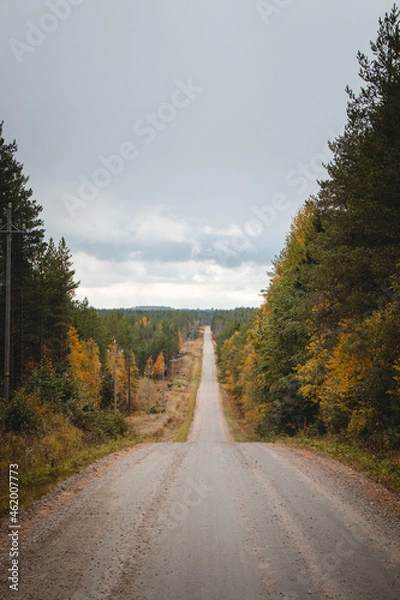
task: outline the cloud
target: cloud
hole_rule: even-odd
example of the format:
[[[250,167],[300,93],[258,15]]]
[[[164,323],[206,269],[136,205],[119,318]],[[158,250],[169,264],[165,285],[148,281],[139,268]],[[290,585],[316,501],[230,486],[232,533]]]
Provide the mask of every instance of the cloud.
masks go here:
[[[266,284],[265,272],[274,256],[280,253],[294,213],[314,190],[314,180],[321,178],[320,165],[329,130],[340,130],[344,124],[346,100],[344,85],[358,86],[356,50],[368,50],[368,39],[374,39],[378,14],[388,9],[384,0],[354,0],[343,9],[341,3],[325,2],[316,3],[274,2],[278,10],[261,14],[255,2],[205,0],[195,3],[178,0],[147,2],[119,0],[117,12],[109,1],[84,2],[38,44],[19,64],[9,40],[26,41],[28,20],[45,29],[46,2],[4,2],[0,28],[4,49],[0,69],[4,93],[0,94],[0,110],[5,121],[7,139],[17,138],[20,159],[43,211],[48,235],[58,240],[63,235],[72,252],[82,293],[95,305],[155,304],[154,293],[161,304],[184,305],[231,305],[258,302],[258,290]],[[69,211],[64,197],[80,197],[82,180],[98,184],[92,195],[86,183],[85,201]],[[180,81],[186,88],[191,81],[199,93],[188,90],[187,105]],[[286,197],[284,202],[275,201],[277,193]]]
[[[158,244],[167,242],[176,244],[185,243],[190,243],[191,232],[189,224],[182,218],[173,218],[166,213],[169,209],[165,206],[158,205],[141,211],[132,219],[130,226],[134,241],[141,244],[146,245],[152,244],[156,240]]]
[[[145,263],[140,260],[133,260],[122,263],[116,263],[111,260],[101,260],[81,252],[75,256],[76,276],[83,282],[78,291],[77,297],[81,300],[85,297],[96,298],[96,307],[110,307],[114,306],[127,307],[148,304],[151,297],[151,304],[168,305],[176,307],[199,308],[210,307],[210,297],[215,308],[243,306],[259,306],[262,300],[258,290],[267,279],[266,268],[251,262],[242,264],[239,268],[231,269],[218,264],[214,261],[161,262]]]
[[[56,239],[64,235],[74,254],[81,251],[100,260],[112,260],[117,263],[138,259],[149,263],[157,262],[166,263],[193,261],[214,261],[218,264],[231,268],[239,266],[250,261],[263,264],[271,259],[275,250],[271,238],[272,231],[267,228],[259,230],[261,234],[257,239],[246,233],[247,222],[229,222],[224,226],[216,226],[212,221],[212,215],[207,218],[188,213],[182,214],[170,206],[162,203],[142,208],[130,207],[128,201],[103,194],[94,205],[87,208],[76,221],[65,219],[65,214],[57,210],[57,204],[46,208],[45,217],[49,216],[52,225],[50,233]],[[45,190],[48,196],[51,190]]]

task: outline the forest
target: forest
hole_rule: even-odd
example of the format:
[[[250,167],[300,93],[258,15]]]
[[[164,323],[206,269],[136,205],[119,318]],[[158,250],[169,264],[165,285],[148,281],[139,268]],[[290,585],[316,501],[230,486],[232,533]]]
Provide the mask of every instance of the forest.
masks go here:
[[[395,7],[379,21],[377,40],[370,44],[371,56],[358,52],[360,90],[356,93],[348,87],[347,120],[343,134],[329,143],[334,158],[326,165],[326,179],[320,181],[318,194],[306,199],[292,223],[281,253],[274,260],[268,288],[263,290],[264,302],[250,321],[231,314],[217,322],[215,314],[213,328],[218,344],[218,356],[222,378],[230,395],[248,422],[262,438],[283,434],[296,435],[307,426],[309,432],[351,441],[372,452],[381,452],[400,448],[400,30],[400,11]]]

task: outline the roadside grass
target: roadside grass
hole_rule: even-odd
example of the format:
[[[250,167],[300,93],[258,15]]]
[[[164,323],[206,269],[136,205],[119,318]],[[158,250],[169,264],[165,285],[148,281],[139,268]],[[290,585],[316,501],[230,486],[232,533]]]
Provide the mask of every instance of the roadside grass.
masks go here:
[[[374,481],[383,485],[389,490],[400,493],[400,451],[374,453],[370,452],[353,443],[341,440],[333,436],[317,437],[300,434],[294,437],[284,436],[277,436],[273,434],[267,438],[260,437],[254,430],[253,425],[248,423],[242,416],[239,408],[230,398],[224,386],[220,384],[224,413],[235,441],[240,442],[249,442],[282,443],[292,447],[303,448],[332,458],[364,474]]]
[[[224,415],[234,440],[237,442],[255,442],[260,440],[259,436],[254,431],[254,427],[246,421],[241,413],[239,408],[230,398],[223,384],[220,382],[220,390]]]
[[[186,442],[191,425],[193,420],[196,403],[196,399],[201,377],[202,367],[202,352],[199,357],[197,355],[197,359],[192,366],[192,374],[190,381],[188,399],[186,410],[181,424],[176,431],[173,441],[176,442]]]
[[[49,492],[56,483],[73,475],[93,462],[109,454],[137,444],[142,440],[136,439],[119,437],[97,445],[88,444],[81,440],[75,439],[75,447],[67,448],[56,453],[53,449],[52,457],[45,458],[42,447],[37,444],[31,444],[27,453],[21,443],[21,439],[17,441],[15,436],[3,439],[0,455],[0,470],[1,474],[0,491],[0,519],[4,518],[9,509],[8,480],[9,463],[18,464],[18,487],[19,491],[18,498],[20,507],[28,508],[37,500]],[[13,457],[11,462],[9,456]],[[71,435],[70,431],[66,432]],[[59,435],[63,432],[59,431]]]
[[[395,492],[400,493],[400,452],[393,451],[389,452],[376,454],[366,451],[355,444],[345,443],[331,436],[327,436],[323,438],[309,437],[286,437],[278,438],[274,441],[286,444],[290,446],[307,449],[333,458],[363,473],[373,480],[383,485],[388,489]]]

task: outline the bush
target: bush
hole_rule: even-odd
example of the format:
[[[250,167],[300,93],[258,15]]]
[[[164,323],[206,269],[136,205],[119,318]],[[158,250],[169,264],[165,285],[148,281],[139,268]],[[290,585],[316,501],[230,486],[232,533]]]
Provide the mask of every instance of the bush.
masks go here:
[[[120,436],[126,435],[129,429],[129,425],[126,419],[122,414],[118,413],[116,414],[109,410],[107,411],[101,411],[99,414],[101,425],[102,430],[104,434],[113,439],[114,439]]]
[[[51,405],[58,404],[61,402],[65,402],[75,394],[75,386],[68,372],[58,373],[49,359],[44,359],[39,363],[32,363],[29,367],[28,374],[24,382],[23,387],[27,394],[32,394],[43,402]]]
[[[23,433],[28,433],[37,432],[43,427],[43,422],[39,410],[31,400],[22,393],[17,393],[3,409],[4,428],[6,432]]]
[[[113,439],[126,434],[129,429],[129,425],[124,416],[119,413],[116,414],[110,410],[103,410],[98,408],[97,405],[85,396],[77,398],[72,398],[67,404],[67,412],[73,424],[84,432],[89,440],[94,443],[104,441],[104,437]]]
[[[85,396],[80,396],[78,397],[74,397],[69,400],[66,405],[66,413],[74,425],[83,431],[92,431],[96,418],[96,405]]]

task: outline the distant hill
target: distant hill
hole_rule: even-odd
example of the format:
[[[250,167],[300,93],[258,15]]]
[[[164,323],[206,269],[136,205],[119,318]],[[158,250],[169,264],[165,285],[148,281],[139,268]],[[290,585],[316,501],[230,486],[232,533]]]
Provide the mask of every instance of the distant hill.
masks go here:
[[[128,308],[123,310],[130,310],[135,311],[139,310],[144,311],[160,311],[175,310],[171,307],[163,306],[135,306],[137,307]]]

